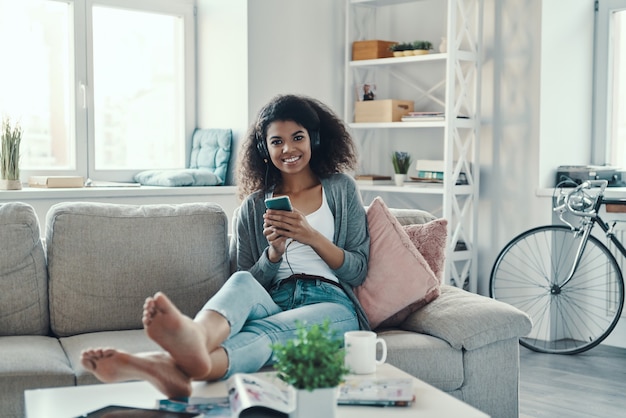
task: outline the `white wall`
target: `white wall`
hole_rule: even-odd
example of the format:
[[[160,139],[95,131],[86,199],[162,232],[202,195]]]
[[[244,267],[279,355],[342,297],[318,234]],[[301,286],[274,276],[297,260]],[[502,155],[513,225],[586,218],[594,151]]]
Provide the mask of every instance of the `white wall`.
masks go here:
[[[482,127],[480,137],[480,192],[478,232],[478,292],[487,296],[490,270],[498,253],[511,238],[529,228],[552,222],[550,193],[546,189],[553,186],[557,166],[571,164],[588,164],[590,155],[593,24],[593,0],[485,0],[484,29],[484,53],[482,83]],[[202,36],[214,35],[219,41],[212,40],[213,47],[203,50],[205,66],[220,65],[221,73],[215,74],[215,69],[200,72],[202,122],[213,123],[228,121],[237,132],[242,132],[255,117],[257,111],[269,98],[278,93],[303,93],[319,98],[341,114],[343,108],[344,22],[344,2],[336,0],[204,0],[199,3],[221,13],[232,8],[238,9],[224,29],[217,26],[210,31],[201,27]],[[232,58],[229,67],[213,49],[225,47],[223,30],[247,30],[240,21],[245,13],[247,21],[248,52]],[[626,325],[621,322],[607,341],[611,345],[626,347]],[[393,201],[406,206],[427,206],[428,202],[398,194]],[[204,23],[210,22],[207,9],[199,11]],[[202,80],[208,76],[217,76],[220,80]],[[383,146],[378,155],[388,155]]]
[[[233,129],[235,140],[227,184],[233,184],[236,153],[242,138],[262,106],[277,94],[296,93],[317,97],[339,113],[342,108],[343,76],[343,1],[332,0],[198,0],[198,42],[199,46],[198,73],[199,96],[198,117],[200,127],[225,127]]]
[[[500,249],[515,235],[530,227],[552,222],[549,196],[538,196],[537,190],[551,186],[557,165],[587,163],[590,148],[593,23],[593,0],[485,0],[484,29],[484,58],[482,83],[481,178],[479,226],[479,292],[487,295],[490,269]],[[219,39],[206,46],[202,42],[203,65],[225,65],[218,50],[226,46],[222,30],[247,32],[248,51],[231,58],[237,67],[233,72],[223,68],[224,80],[202,81],[211,71],[200,71],[202,121],[212,121],[214,115],[205,115],[204,111],[220,115],[233,109],[221,106],[228,97],[228,89],[219,89],[225,85],[237,86],[234,90],[242,106],[247,102],[247,110],[237,105],[240,116],[246,113],[247,123],[253,121],[258,109],[275,94],[292,92],[307,94],[321,99],[341,114],[343,107],[343,84],[345,3],[337,0],[199,0],[199,14],[202,18],[200,32],[205,37],[210,34]],[[234,7],[236,11],[226,23],[208,30],[204,26],[211,23],[210,13],[219,12],[219,19]],[[248,126],[232,126],[240,132]],[[248,93],[240,91],[241,86],[248,86]],[[240,22],[244,14],[248,24]]]

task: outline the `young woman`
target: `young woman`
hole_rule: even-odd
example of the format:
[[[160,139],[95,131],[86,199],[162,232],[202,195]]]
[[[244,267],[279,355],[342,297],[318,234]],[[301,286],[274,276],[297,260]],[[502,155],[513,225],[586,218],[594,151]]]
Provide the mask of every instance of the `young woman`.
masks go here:
[[[354,180],[343,172],[354,168],[356,161],[354,144],[343,123],[328,107],[314,99],[302,96],[286,95],[276,97],[262,109],[242,146],[237,166],[239,195],[243,200],[237,220],[237,270],[193,319],[184,315],[160,292],[147,299],[144,305],[143,322],[146,333],[166,351],[162,352],[131,354],[113,349],[92,349],[82,352],[81,364],[104,382],[142,379],[150,382],[169,397],[190,395],[192,380],[214,380],[226,378],[236,372],[254,372],[272,362],[272,344],[289,340],[295,336],[296,319],[311,324],[329,319],[332,327],[341,335],[347,330],[369,329],[367,319],[352,290],[365,280],[369,253],[369,238],[364,208]],[[265,209],[265,198],[288,195],[293,211]]]

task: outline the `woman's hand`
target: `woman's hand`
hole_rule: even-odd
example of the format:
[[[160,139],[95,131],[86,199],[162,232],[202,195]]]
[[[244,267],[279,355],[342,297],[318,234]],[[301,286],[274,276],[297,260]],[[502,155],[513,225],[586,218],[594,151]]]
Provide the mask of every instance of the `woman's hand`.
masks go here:
[[[272,262],[278,262],[284,253],[289,239],[308,245],[333,269],[339,268],[342,265],[344,258],[343,250],[339,248],[316,230],[309,224],[304,214],[294,208],[293,211],[267,210],[264,216],[264,233],[270,245],[269,252],[269,257]]]
[[[279,261],[286,250],[286,248],[288,237],[281,234],[282,231],[274,225],[272,221],[268,219],[267,212],[264,215],[264,226],[263,233],[269,243],[268,256],[271,262],[275,263]],[[273,212],[285,212],[283,211],[270,211]]]
[[[264,230],[263,232],[267,239],[270,246],[269,251],[269,257],[271,262],[278,262],[286,250],[286,246],[289,240],[294,240],[305,244],[309,244],[311,237],[318,233],[311,227],[302,213],[294,209],[293,211],[271,210],[267,210],[264,216]]]
[[[306,218],[300,211],[293,209],[292,211],[272,210],[267,210],[264,216],[264,225],[270,229],[270,235],[264,233],[268,239],[276,239],[273,233],[281,237],[290,238],[303,244],[313,246],[314,240],[318,237],[319,233],[311,227]]]

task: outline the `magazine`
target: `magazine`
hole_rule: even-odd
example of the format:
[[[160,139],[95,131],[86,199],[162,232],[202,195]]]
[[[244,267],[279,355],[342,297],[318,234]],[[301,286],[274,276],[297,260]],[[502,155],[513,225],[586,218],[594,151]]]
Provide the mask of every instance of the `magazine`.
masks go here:
[[[181,400],[175,400],[167,399],[159,401],[157,406],[161,410],[169,411],[202,413],[203,417],[236,418],[249,416],[273,418],[287,418],[295,409],[295,391],[290,387],[282,383],[276,384],[257,374],[249,374],[239,373],[233,375],[226,383],[229,396],[220,398],[211,398],[193,397]]]
[[[272,418],[288,418],[290,413],[296,410],[296,394],[294,389],[281,381],[272,382],[272,378],[259,375],[238,373],[232,376],[226,383],[228,393],[227,397],[210,398],[206,397],[192,397],[179,400],[165,399],[158,401],[157,408],[163,411],[195,413],[205,418],[243,418],[247,417]],[[371,378],[350,375],[339,387],[338,405],[404,406],[410,406],[414,400],[413,385],[411,378]]]
[[[349,377],[345,382],[340,385],[340,390],[338,400],[338,405],[362,405],[385,406],[410,406],[415,398],[413,390],[412,378],[377,378]]]

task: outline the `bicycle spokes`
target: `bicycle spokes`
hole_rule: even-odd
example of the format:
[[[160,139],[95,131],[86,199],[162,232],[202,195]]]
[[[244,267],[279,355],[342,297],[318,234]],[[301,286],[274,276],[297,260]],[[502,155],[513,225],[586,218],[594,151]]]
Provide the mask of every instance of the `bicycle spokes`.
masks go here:
[[[520,340],[521,344],[536,351],[551,353],[576,353],[584,351],[600,343],[615,327],[623,307],[624,289],[620,270],[614,258],[606,247],[593,236],[589,236],[585,246],[581,247],[581,240],[586,238],[564,226],[546,226],[530,230],[513,239],[500,253],[492,270],[490,288],[492,297],[512,305],[527,313],[533,321],[533,329],[529,335]],[[583,247],[582,256],[576,256]]]

